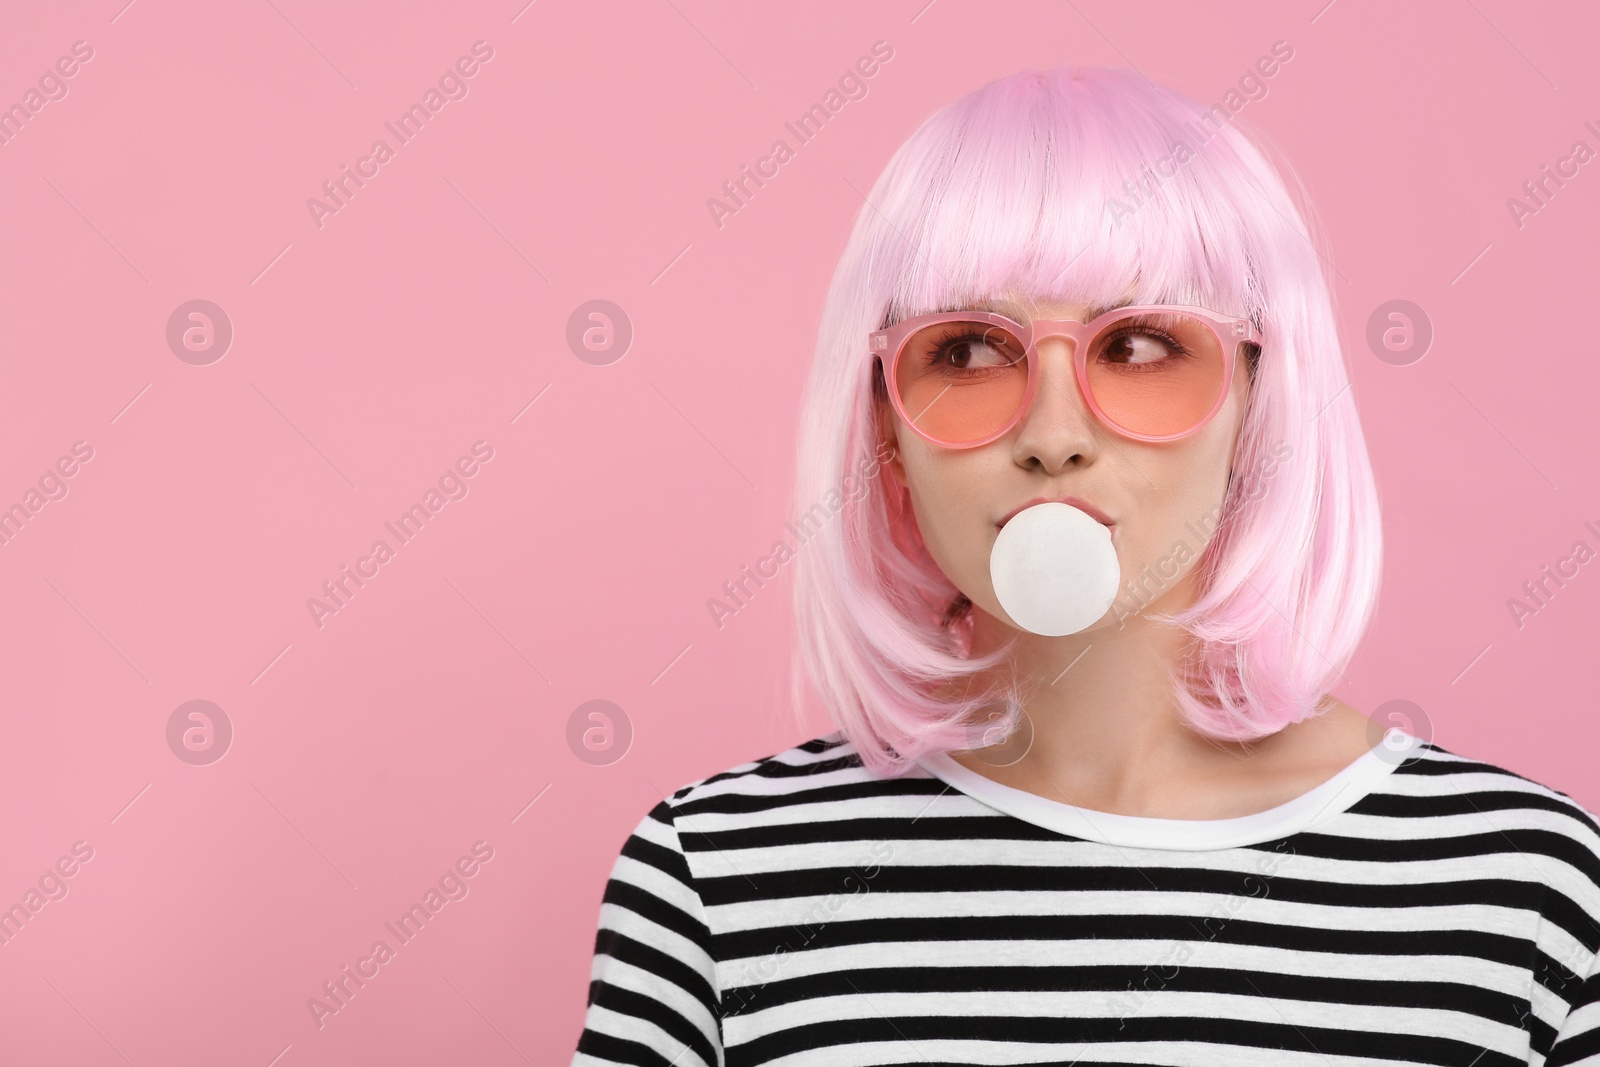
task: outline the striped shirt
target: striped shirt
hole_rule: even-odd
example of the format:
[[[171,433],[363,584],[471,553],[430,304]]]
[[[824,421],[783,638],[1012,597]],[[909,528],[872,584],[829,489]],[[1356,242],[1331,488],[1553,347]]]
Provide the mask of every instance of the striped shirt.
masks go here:
[[[1276,808],[1237,819],[1194,821],[1121,816],[1072,806],[999,784],[944,756],[927,758],[900,778],[878,778],[862,766],[852,745],[837,732],[687,785],[649,811],[624,844],[603,894],[585,1020],[572,1065],[625,1064],[682,1067],[1028,1064],[1343,1067],[1359,1064],[1600,1065],[1600,831],[1595,818],[1568,795],[1396,730],[1389,739],[1310,792]]]

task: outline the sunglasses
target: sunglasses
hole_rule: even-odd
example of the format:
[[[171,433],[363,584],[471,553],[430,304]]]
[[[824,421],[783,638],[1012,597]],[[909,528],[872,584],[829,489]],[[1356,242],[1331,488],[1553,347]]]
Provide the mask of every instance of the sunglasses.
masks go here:
[[[913,429],[935,444],[955,448],[975,447],[999,438],[1020,422],[1029,408],[1038,385],[1037,342],[1048,336],[1065,336],[1072,341],[1075,376],[1088,407],[1098,420],[1122,436],[1150,442],[1177,440],[1198,431],[1220,410],[1230,388],[1240,346],[1251,345],[1247,359],[1260,354],[1259,332],[1249,319],[1223,316],[1203,308],[1178,305],[1132,305],[1111,310],[1088,322],[1040,319],[1025,323],[988,311],[939,312],[911,317],[869,335],[869,352],[884,366],[887,391],[896,411]]]

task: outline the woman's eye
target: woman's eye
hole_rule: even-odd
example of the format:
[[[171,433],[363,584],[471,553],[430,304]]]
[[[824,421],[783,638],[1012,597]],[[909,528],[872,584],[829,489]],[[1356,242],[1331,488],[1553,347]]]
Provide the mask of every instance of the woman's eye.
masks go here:
[[[1160,362],[1179,354],[1179,350],[1170,340],[1155,334],[1125,334],[1112,339],[1106,346],[1102,355],[1111,362],[1127,364],[1146,364]]]
[[[935,352],[934,362],[956,369],[1003,368],[1015,362],[1004,349],[977,337],[962,337],[943,342]]]

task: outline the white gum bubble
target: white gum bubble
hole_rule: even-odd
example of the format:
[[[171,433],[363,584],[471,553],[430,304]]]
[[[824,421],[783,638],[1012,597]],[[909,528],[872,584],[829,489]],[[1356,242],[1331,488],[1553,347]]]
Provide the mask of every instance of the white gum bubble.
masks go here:
[[[990,573],[996,596],[1013,625],[1042,636],[1061,636],[1079,632],[1102,618],[1114,602],[1121,575],[1109,528],[1080,510],[1062,502],[1042,503],[1019,512],[1002,527],[991,552]]]

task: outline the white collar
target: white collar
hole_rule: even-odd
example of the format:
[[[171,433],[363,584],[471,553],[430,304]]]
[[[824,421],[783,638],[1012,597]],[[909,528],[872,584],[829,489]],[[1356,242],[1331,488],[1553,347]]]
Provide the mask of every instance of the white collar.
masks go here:
[[[1381,743],[1313,789],[1282,804],[1260,812],[1228,819],[1194,820],[1129,816],[1096,811],[1057,801],[1002,784],[968,768],[942,752],[923,757],[917,763],[931,775],[992,808],[1065,835],[1120,846],[1194,851],[1232,848],[1276,840],[1323,823],[1346,810],[1367,794],[1423,743],[1398,727],[1389,729]]]

